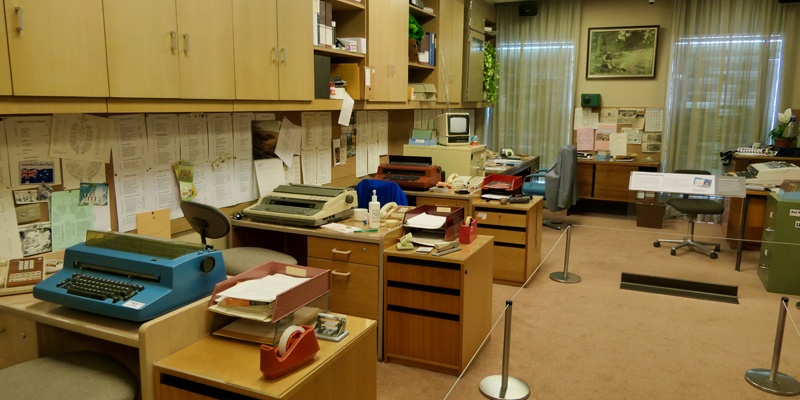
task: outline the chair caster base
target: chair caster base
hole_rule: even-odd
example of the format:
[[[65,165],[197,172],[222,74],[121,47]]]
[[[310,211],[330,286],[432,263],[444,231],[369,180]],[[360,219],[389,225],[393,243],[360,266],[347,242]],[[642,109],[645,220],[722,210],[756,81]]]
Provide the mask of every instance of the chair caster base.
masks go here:
[[[657,241],[653,243],[653,246],[657,248],[659,248],[661,245],[661,243]]]
[[[670,255],[672,256],[676,256],[677,254],[675,249],[671,249],[670,251]]]
[[[718,254],[714,252],[713,252],[709,254],[709,257],[712,259],[716,259],[718,258]]]

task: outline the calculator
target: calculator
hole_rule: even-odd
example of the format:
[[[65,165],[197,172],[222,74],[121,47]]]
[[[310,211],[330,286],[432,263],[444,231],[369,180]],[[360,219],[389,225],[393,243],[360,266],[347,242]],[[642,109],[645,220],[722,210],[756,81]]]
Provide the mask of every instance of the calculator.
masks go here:
[[[6,288],[34,285],[44,279],[44,261],[43,257],[33,257],[31,258],[13,259],[9,261],[6,279]]]

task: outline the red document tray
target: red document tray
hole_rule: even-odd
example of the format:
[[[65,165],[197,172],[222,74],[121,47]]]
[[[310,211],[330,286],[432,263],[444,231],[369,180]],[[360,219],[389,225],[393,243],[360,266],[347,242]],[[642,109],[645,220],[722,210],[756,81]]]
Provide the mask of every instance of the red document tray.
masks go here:
[[[272,261],[216,284],[212,296],[209,306],[216,304],[217,294],[231,287],[237,283],[248,280],[262,278],[269,275],[280,273],[292,276],[306,277],[311,279],[302,284],[277,295],[273,307],[271,322],[275,322],[301,308],[310,302],[330,291],[330,270],[294,265]],[[298,275],[286,272],[287,267],[294,268],[305,271],[305,276]]]
[[[453,207],[438,205],[422,205],[406,212],[403,221],[403,235],[412,232],[422,230],[421,228],[406,227],[405,224],[407,220],[417,215],[424,213],[431,215],[442,216],[446,217],[446,221],[442,229],[438,229],[444,233],[444,241],[452,241],[458,238],[459,234],[459,227],[462,223],[464,219],[464,207]],[[439,211],[448,209],[451,211]]]
[[[523,181],[523,177],[519,176],[508,175],[492,174],[484,178],[481,189],[485,192],[489,193],[508,194],[512,194],[521,193],[521,190]]]

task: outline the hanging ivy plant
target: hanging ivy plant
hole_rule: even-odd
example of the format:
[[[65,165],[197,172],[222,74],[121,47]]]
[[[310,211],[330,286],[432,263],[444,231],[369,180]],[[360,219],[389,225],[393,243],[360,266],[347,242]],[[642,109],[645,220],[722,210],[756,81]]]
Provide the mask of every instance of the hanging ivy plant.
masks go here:
[[[497,60],[496,48],[489,42],[486,42],[484,49],[484,66],[483,70],[484,74],[483,78],[485,95],[485,101],[490,104],[495,104],[497,100],[499,75],[498,71],[499,67]]]

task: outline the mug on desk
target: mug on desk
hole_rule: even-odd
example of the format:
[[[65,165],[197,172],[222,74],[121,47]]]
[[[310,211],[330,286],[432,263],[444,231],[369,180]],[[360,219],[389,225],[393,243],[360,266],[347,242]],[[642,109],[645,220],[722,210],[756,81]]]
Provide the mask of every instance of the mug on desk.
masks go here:
[[[367,220],[368,210],[363,208],[357,208],[353,210],[353,215],[355,220],[358,221],[363,221]]]

